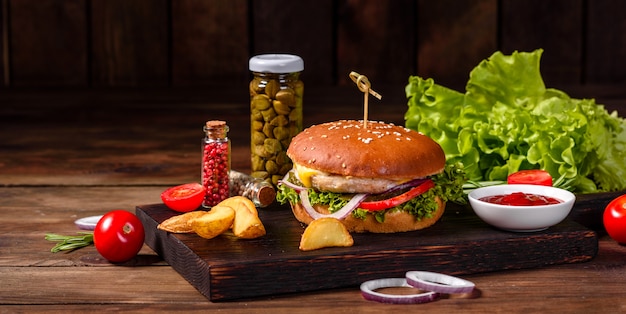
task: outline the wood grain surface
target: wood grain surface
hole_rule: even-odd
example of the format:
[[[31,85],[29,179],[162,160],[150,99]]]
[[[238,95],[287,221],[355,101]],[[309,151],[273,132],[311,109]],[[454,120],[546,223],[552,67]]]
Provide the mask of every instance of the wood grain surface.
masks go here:
[[[569,220],[541,232],[517,233],[497,230],[484,223],[468,208],[456,209],[449,205],[443,217],[433,226],[421,231],[390,234],[353,234],[355,243],[352,247],[328,248],[306,252],[299,251],[298,247],[304,227],[294,218],[288,206],[275,206],[261,210],[259,214],[267,232],[266,236],[251,240],[241,240],[228,232],[216,238],[208,240],[193,234],[172,234],[156,229],[159,223],[177,214],[162,204],[137,206],[136,213],[146,228],[146,243],[205,296],[211,300],[215,301],[347,287],[357,287],[360,283],[377,278],[400,277],[419,265],[419,270],[423,269],[455,275],[463,275],[503,270],[540,267],[564,263],[587,262],[596,256],[598,244],[596,233]]]
[[[619,245],[604,233],[601,223],[601,214],[606,203],[619,193],[579,197],[587,205],[577,207],[568,218],[593,230],[598,238],[598,251],[594,258],[584,262],[458,275],[474,282],[477,288],[472,295],[451,295],[431,303],[412,306],[383,304],[364,300],[356,286],[253,297],[220,302],[211,302],[150,247],[145,245],[138,256],[127,263],[113,264],[101,258],[93,246],[66,253],[51,253],[52,243],[43,239],[46,233],[73,234],[78,231],[73,221],[79,218],[103,214],[112,209],[124,209],[134,213],[137,205],[160,203],[160,194],[165,188],[178,183],[192,182],[199,178],[200,127],[207,118],[219,117],[238,124],[230,133],[233,143],[233,166],[242,171],[248,170],[248,97],[245,85],[242,92],[240,88],[220,89],[53,89],[17,88],[0,92],[0,244],[0,313],[60,313],[113,311],[139,313],[170,312],[203,313],[210,311],[234,313],[375,313],[391,311],[441,313],[525,313],[546,312],[569,313],[620,313],[625,308],[626,246]],[[315,88],[306,86],[305,124],[361,117],[360,93],[353,88]],[[383,100],[369,108],[373,119],[402,123],[406,105],[400,85],[383,88]],[[610,109],[624,112],[624,89],[618,86],[579,86],[566,89],[572,96],[596,98]],[[276,285],[270,277],[266,285]]]
[[[463,88],[470,69],[499,49],[507,53],[517,50],[526,51],[541,48],[545,50],[542,66],[548,86],[561,86],[571,84],[623,84],[626,80],[626,35],[625,2],[612,0],[531,0],[430,1],[424,0],[306,0],[302,1],[276,0],[255,1],[143,0],[124,1],[82,0],[2,0],[3,57],[0,67],[4,74],[0,86],[114,87],[213,86],[217,84],[245,86],[248,75],[247,60],[254,54],[284,52],[299,54],[305,59],[305,82],[312,86],[333,86],[350,83],[346,74],[354,70],[381,84],[398,84],[406,82],[408,74],[430,77],[443,84]]]

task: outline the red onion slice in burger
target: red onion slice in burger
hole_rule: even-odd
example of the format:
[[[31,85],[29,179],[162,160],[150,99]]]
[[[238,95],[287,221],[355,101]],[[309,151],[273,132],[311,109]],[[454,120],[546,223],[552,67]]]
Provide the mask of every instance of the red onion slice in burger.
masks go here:
[[[309,216],[315,220],[324,217],[332,217],[338,219],[342,219],[349,215],[353,210],[357,208],[360,204],[367,196],[367,194],[355,194],[352,198],[347,204],[337,211],[331,214],[322,214],[316,211],[311,204],[308,195],[308,189],[300,190],[299,193],[302,204]]]
[[[279,180],[278,185],[283,184],[292,189],[298,192],[303,191],[301,190],[306,190],[306,188],[295,184],[288,181],[288,177],[292,172],[296,174],[296,176],[297,176],[296,172],[292,170],[292,171],[287,172],[287,173],[283,178],[282,180]]]

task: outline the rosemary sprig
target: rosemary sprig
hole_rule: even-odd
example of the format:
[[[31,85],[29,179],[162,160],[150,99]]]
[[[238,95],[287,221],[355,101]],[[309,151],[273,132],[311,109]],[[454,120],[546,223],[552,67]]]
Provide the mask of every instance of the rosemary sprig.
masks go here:
[[[93,244],[93,232],[78,232],[79,236],[69,236],[54,234],[46,234],[45,239],[57,243],[50,251],[54,253],[62,251],[71,251],[80,248],[88,246]]]
[[[506,184],[506,181],[478,181],[468,180],[463,186],[464,194],[468,194],[473,190],[481,187],[485,187],[495,185],[499,185]]]

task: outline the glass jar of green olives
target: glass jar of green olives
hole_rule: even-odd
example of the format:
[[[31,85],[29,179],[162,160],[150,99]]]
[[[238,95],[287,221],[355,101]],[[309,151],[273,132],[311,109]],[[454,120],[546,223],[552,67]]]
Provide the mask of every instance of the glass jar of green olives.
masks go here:
[[[284,54],[265,54],[252,57],[249,62],[249,67],[253,77],[249,85],[251,116],[251,176],[262,179],[276,185],[292,167],[292,161],[287,157],[286,152],[292,138],[303,129],[303,97],[304,85],[299,76],[304,69],[304,62],[299,56]]]

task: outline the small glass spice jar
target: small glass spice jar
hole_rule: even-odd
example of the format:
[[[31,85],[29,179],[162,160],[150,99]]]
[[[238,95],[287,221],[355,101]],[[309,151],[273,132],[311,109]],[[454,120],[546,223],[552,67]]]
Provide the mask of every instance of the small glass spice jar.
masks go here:
[[[276,192],[272,184],[259,178],[255,178],[249,175],[233,170],[231,170],[229,174],[230,184],[230,195],[233,196],[237,195],[245,197],[249,199],[258,207],[265,207],[273,203],[276,196]]]
[[[292,138],[303,129],[303,99],[304,85],[299,76],[304,69],[304,62],[299,56],[284,54],[265,54],[252,57],[249,62],[249,67],[253,77],[249,85],[251,116],[251,176],[265,180],[275,186],[292,167],[292,161],[287,157],[286,152]]]
[[[202,159],[201,180],[202,184],[206,189],[205,197],[202,206],[208,208],[215,206],[220,202],[229,197],[229,181],[230,159],[230,141],[226,135],[229,129],[224,121],[211,120],[213,121],[207,121],[204,127],[205,136],[202,142]]]

